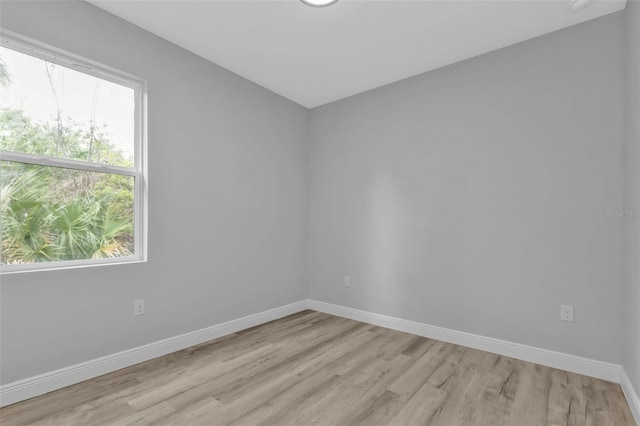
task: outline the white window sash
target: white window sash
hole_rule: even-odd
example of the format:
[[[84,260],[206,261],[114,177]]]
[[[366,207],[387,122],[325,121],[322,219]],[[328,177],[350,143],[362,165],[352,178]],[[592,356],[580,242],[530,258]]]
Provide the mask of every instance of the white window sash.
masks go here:
[[[134,117],[134,167],[130,168],[63,158],[0,150],[0,160],[20,163],[129,176],[134,177],[134,255],[125,257],[43,262],[24,264],[0,265],[0,274],[23,272],[31,272],[108,265],[147,262],[147,208],[148,204],[147,197],[148,191],[146,154],[147,156],[146,111],[146,82],[142,79],[90,60],[61,50],[5,29],[0,29],[0,45],[13,50],[133,89],[135,102]]]
[[[77,160],[46,156],[42,156],[11,151],[6,151],[2,150],[0,153],[0,160],[28,164],[63,168],[67,169],[88,171],[131,176],[137,176],[139,173],[136,169],[82,161]]]

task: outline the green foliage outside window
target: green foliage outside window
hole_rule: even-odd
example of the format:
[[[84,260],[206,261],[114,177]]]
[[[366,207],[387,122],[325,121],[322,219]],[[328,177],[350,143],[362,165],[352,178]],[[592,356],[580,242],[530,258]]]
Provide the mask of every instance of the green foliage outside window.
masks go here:
[[[1,264],[15,264],[130,256],[134,249],[134,178],[130,176],[20,163],[2,160],[0,164],[0,200]],[[58,120],[56,125],[34,121],[17,108],[0,110],[0,150],[85,161],[116,166],[133,167],[133,159],[126,155],[108,140],[107,129],[75,123],[71,120]],[[7,86],[11,80],[4,63],[0,60],[0,84]]]

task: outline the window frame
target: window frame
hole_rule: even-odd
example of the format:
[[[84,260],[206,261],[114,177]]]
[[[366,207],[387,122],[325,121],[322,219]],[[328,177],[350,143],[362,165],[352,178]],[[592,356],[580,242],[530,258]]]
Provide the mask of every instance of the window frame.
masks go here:
[[[22,272],[29,272],[109,265],[147,262],[148,208],[147,147],[147,83],[144,79],[40,42],[10,31],[2,29],[0,33],[0,46],[9,49],[133,89],[134,93],[134,164],[131,168],[108,165],[77,160],[0,150],[0,160],[52,167],[129,176],[134,177],[134,252],[132,256],[112,258],[41,262],[8,265],[0,264],[0,275]]]

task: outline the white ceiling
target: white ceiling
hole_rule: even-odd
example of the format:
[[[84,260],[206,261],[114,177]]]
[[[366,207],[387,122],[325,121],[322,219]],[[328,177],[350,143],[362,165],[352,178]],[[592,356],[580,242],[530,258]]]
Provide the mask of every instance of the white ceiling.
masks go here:
[[[196,1],[174,0],[88,0],[93,4],[302,105],[311,108],[494,50],[623,9],[626,0],[594,0],[584,9],[572,11],[568,0],[466,0],[404,0],[341,0],[326,9],[309,7],[296,0],[202,0]]]

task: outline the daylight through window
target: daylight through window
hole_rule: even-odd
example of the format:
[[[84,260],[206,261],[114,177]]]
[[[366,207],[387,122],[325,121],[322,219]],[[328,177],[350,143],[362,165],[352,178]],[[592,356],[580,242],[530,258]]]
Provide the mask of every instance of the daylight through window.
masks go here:
[[[144,260],[143,227],[144,189],[142,131],[142,83],[122,74],[36,46],[3,36],[0,57],[0,223],[2,246],[0,264],[2,272]]]

